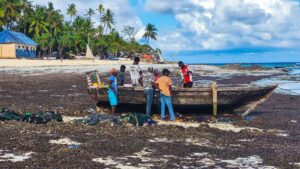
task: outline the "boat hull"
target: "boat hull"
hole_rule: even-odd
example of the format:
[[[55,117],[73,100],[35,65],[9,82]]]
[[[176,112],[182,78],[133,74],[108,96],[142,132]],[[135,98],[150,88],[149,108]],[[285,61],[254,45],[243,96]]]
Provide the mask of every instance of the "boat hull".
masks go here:
[[[274,91],[277,86],[267,86],[263,87],[255,86],[249,86],[245,87],[219,87],[217,93],[217,99],[218,107],[227,107],[243,105],[249,102],[253,101],[258,100],[269,94]],[[172,101],[174,106],[179,107],[203,107],[212,106],[212,89],[208,87],[199,87],[197,88],[177,88],[173,89],[172,94]],[[143,92],[143,88],[135,87],[120,87],[118,91],[119,104],[138,105],[142,105],[146,104],[146,100]],[[107,89],[96,89],[99,91],[94,91],[89,89],[91,96],[95,96],[93,98],[101,102],[108,102]],[[154,104],[159,104],[159,91],[155,91]],[[97,92],[100,95],[96,95]]]

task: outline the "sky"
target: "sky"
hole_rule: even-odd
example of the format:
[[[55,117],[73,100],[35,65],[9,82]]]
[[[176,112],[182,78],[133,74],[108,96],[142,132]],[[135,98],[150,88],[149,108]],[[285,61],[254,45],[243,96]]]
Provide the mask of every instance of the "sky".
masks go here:
[[[146,41],[142,39],[145,27],[149,23],[154,24],[158,30],[158,36],[156,41],[150,40],[150,45],[156,48],[162,49],[164,57],[170,60],[184,60],[188,62],[206,63],[235,62],[300,62],[300,0],[48,0],[54,3],[55,8],[60,9],[65,15],[69,3],[73,3],[77,5],[78,14],[83,15],[86,13],[86,9],[91,8],[96,9],[100,3],[113,11],[116,24],[115,28],[120,31],[126,26],[133,26],[137,29],[136,38],[142,43]],[[45,0],[32,0],[36,4],[45,5],[49,2]],[[99,14],[95,14],[92,20],[99,25]],[[66,20],[69,19],[66,15]]]

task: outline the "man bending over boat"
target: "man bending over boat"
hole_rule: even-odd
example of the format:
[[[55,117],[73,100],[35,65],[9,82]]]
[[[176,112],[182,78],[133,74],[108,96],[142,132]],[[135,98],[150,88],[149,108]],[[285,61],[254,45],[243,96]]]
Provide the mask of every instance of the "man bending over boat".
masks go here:
[[[181,75],[183,82],[183,87],[186,88],[192,88],[193,84],[192,77],[192,69],[190,69],[188,65],[186,65],[181,61],[179,62],[178,63],[178,64],[181,69]]]
[[[160,91],[161,110],[161,119],[165,119],[165,105],[167,105],[170,116],[170,120],[173,121],[175,120],[175,117],[173,109],[172,102],[171,91],[172,81],[170,77],[168,77],[170,72],[169,71],[168,69],[163,69],[163,76],[161,77],[155,82]]]
[[[153,101],[154,91],[153,87],[155,83],[155,78],[153,73],[153,69],[154,68],[150,67],[148,68],[148,72],[144,73],[141,75],[141,79],[144,89],[144,94],[146,98],[146,114],[147,116],[151,116],[151,109]]]
[[[117,71],[114,67],[110,72],[111,74],[108,79],[109,81],[109,85],[108,96],[111,107],[111,111],[112,115],[115,115],[115,110],[118,103],[117,95],[118,93],[117,81],[116,74],[117,76]]]
[[[133,86],[135,86],[139,85],[139,80],[142,73],[141,69],[138,64],[139,64],[140,60],[140,58],[139,57],[135,57],[134,60],[133,66],[132,64],[130,67],[130,72],[131,82]]]

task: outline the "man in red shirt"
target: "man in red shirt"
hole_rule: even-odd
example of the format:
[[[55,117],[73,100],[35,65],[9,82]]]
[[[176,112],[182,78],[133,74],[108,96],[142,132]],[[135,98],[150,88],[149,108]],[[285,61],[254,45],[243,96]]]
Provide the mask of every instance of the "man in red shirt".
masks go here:
[[[178,63],[178,64],[181,69],[181,74],[183,82],[183,87],[186,88],[192,88],[193,84],[192,75],[192,70],[188,67],[190,66],[186,65],[181,61],[179,62]]]

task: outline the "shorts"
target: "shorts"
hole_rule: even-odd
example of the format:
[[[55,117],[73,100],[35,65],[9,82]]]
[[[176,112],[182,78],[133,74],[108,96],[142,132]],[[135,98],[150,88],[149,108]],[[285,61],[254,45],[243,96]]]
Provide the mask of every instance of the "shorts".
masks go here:
[[[118,103],[117,94],[115,94],[111,89],[109,90],[108,91],[108,95],[109,101],[111,106],[117,106]]]

